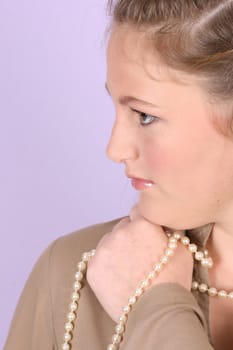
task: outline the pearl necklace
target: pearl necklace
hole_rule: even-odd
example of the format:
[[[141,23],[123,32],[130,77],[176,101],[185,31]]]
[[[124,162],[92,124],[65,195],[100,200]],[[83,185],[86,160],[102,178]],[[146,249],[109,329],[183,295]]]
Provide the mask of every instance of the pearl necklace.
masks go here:
[[[128,299],[127,305],[123,307],[121,315],[117,324],[114,329],[115,331],[112,337],[111,343],[107,346],[107,350],[118,350],[121,342],[122,342],[125,329],[129,314],[133,306],[138,301],[139,297],[143,295],[150,285],[153,279],[157,277],[167,263],[174,254],[179,240],[194,255],[194,259],[201,263],[202,266],[209,269],[212,268],[213,264],[212,258],[208,256],[208,250],[199,251],[196,244],[190,243],[190,239],[186,236],[183,236],[179,233],[172,233],[165,231],[168,237],[168,245],[158,263],[155,264],[153,270],[149,272],[146,278],[140,282],[133,296]],[[69,311],[65,325],[64,342],[62,346],[62,350],[71,350],[72,346],[71,342],[73,337],[74,323],[77,317],[77,313],[80,297],[80,292],[82,288],[81,282],[84,280],[88,263],[95,254],[97,250],[92,250],[89,252],[85,252],[82,256],[82,260],[77,265],[77,271],[75,274],[75,282],[73,286],[73,292],[71,298],[71,302],[69,306]],[[208,287],[206,284],[193,281],[192,286],[192,290],[198,291],[202,293],[207,293],[211,296],[217,296],[233,300],[233,292],[228,293],[224,290],[219,291],[213,287]]]

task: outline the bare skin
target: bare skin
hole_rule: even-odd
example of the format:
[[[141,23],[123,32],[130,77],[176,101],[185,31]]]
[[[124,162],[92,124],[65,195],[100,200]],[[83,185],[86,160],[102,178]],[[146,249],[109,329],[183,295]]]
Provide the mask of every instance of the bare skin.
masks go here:
[[[116,323],[122,313],[123,306],[127,305],[129,297],[134,295],[136,288],[139,287],[140,283],[148,274],[152,270],[155,263],[159,262],[165,248],[168,240],[162,228],[147,221],[140,215],[136,205],[131,211],[129,218],[125,218],[118,223],[111,232],[104,236],[100,241],[96,249],[96,254],[91,260],[87,272],[87,280],[99,301],[105,310]],[[153,281],[150,287],[160,283],[169,282],[179,284],[190,291],[191,290],[193,263],[192,256],[183,245],[179,245],[175,254],[172,258],[172,263],[167,265],[162,272]]]
[[[201,86],[197,77],[166,68],[156,57],[140,34],[128,26],[122,25],[115,28],[110,38],[107,53],[107,88],[115,107],[116,116],[106,154],[112,161],[124,164],[126,173],[134,177],[152,180],[156,185],[140,192],[137,207],[139,217],[123,221],[101,240],[97,248],[97,253],[91,264],[87,278],[100,302],[112,318],[116,320],[122,307],[127,301],[145,272],[150,270],[150,265],[162,252],[166,242],[162,227],[167,227],[175,231],[195,228],[214,222],[214,228],[209,246],[213,257],[217,261],[211,273],[211,282],[215,282],[222,288],[233,290],[232,274],[233,228],[233,146],[232,140],[220,134],[213,125],[211,117],[222,113],[224,118],[224,107],[210,102],[210,98]],[[174,271],[166,269],[155,283],[168,282],[172,281],[180,284],[189,290],[192,271],[192,260],[185,250],[181,250],[171,265],[179,271],[179,276],[173,275]],[[220,317],[214,317],[211,325],[218,350],[231,341],[231,335],[226,336],[227,324],[223,310]],[[219,302],[212,301],[210,313],[215,314],[220,310]],[[107,293],[103,281],[108,282],[109,289]],[[179,80],[172,79],[170,73]],[[187,269],[181,268],[187,264]],[[233,314],[231,310],[229,317]]]

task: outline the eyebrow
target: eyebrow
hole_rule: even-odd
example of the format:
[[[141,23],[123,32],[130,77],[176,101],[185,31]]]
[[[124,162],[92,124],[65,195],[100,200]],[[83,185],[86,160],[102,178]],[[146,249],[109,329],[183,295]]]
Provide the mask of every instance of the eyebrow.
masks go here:
[[[142,100],[132,96],[121,96],[119,99],[120,104],[123,105],[128,105],[130,103],[134,102],[139,103],[144,106],[147,107],[158,107],[158,105],[153,104],[149,102]],[[108,87],[107,83],[105,83],[105,88],[108,94],[111,96],[110,91]]]

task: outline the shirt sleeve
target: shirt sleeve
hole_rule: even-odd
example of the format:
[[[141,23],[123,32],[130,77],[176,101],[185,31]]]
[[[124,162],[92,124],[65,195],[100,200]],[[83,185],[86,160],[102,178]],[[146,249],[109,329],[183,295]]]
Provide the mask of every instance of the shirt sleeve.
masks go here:
[[[152,287],[137,301],[129,315],[122,345],[123,350],[133,350],[137,349],[152,350],[158,349],[163,350],[214,350],[208,339],[206,322],[202,311],[192,293],[187,290],[183,287],[174,283],[163,283]]]
[[[50,268],[49,270],[51,252],[55,242],[54,242],[45,250],[36,263],[29,277],[23,290],[17,306],[14,315],[4,349],[2,350],[11,350],[15,349],[20,350],[54,350],[57,348],[54,334],[52,315],[49,279]]]

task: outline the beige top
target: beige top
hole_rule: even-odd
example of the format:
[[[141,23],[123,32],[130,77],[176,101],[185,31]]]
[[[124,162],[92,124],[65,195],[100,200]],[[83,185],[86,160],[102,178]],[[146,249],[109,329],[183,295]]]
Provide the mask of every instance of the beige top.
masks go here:
[[[4,350],[62,350],[64,327],[77,264],[81,259],[83,252],[89,251],[96,248],[98,242],[104,234],[111,231],[113,226],[122,218],[109,222],[103,223],[88,227],[59,238],[50,245],[41,256],[35,265],[26,284],[16,309]],[[165,283],[150,287],[134,306],[129,316],[123,341],[119,349],[134,350],[138,349],[149,350],[156,349],[163,350],[213,350],[209,334],[208,305],[208,294],[193,294],[178,284],[172,283]],[[86,281],[81,293],[78,315],[75,326],[72,350],[105,350],[110,342],[116,324],[108,315],[101,306],[87,282]],[[212,229],[212,224],[186,232],[190,239],[200,247],[204,247]],[[208,284],[206,270],[195,263],[193,275]]]

